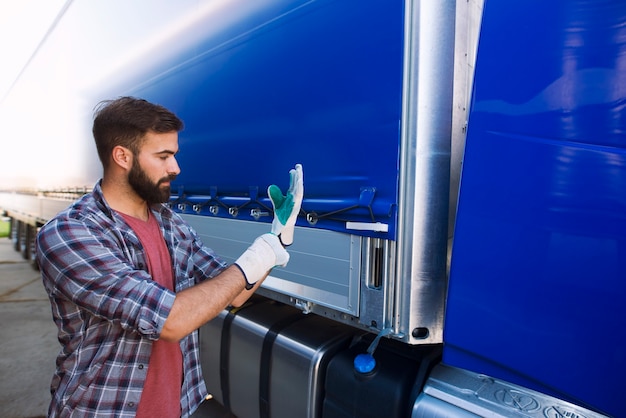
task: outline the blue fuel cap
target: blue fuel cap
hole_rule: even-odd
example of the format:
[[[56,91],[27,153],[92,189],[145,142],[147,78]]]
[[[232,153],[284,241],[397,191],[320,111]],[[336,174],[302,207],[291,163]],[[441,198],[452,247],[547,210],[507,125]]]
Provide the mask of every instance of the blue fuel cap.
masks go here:
[[[376,361],[372,355],[368,353],[364,353],[356,356],[354,360],[354,367],[357,372],[364,374],[371,373],[374,369],[376,365]]]

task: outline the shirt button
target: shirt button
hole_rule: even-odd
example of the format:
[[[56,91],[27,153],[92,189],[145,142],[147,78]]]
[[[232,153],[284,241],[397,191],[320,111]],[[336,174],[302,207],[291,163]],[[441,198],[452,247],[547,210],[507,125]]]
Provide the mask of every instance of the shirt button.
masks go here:
[[[144,268],[144,264],[143,263],[139,263],[138,265],[139,269],[143,269]]]
[[[141,363],[138,367],[140,370],[144,368],[144,365],[142,364]]]
[[[134,408],[135,404],[134,402],[130,402],[129,401],[128,406],[132,408],[133,406]]]

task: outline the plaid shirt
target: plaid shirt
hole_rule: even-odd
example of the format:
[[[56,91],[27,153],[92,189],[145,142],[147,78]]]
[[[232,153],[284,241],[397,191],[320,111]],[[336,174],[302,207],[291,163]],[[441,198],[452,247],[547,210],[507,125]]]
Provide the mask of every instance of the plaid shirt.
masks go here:
[[[92,193],[87,194],[44,226],[37,237],[37,257],[44,285],[50,298],[53,318],[59,330],[58,337],[62,347],[56,362],[57,367],[51,385],[52,400],[49,410],[49,417],[96,416],[134,417],[145,380],[153,341],[158,339],[174,302],[175,294],[153,281],[147,271],[147,260],[139,240],[131,228],[106,204],[99,182]],[[171,256],[177,292],[216,275],[227,265],[201,242],[195,231],[179,216],[163,205],[155,205],[151,210],[160,226]],[[180,341],[183,356],[184,378],[181,393],[181,409],[184,417],[191,415],[208,394],[201,374],[198,330]]]

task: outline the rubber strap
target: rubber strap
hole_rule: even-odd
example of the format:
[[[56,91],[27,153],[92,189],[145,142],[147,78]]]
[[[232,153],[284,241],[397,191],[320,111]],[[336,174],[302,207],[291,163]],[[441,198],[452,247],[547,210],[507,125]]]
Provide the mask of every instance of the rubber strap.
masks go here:
[[[301,312],[297,312],[286,317],[277,322],[270,328],[266,334],[262,345],[261,358],[261,366],[259,380],[259,408],[260,418],[270,418],[270,380],[272,351],[274,343],[277,337],[285,328],[302,319],[305,315]]]
[[[220,381],[222,396],[223,406],[230,411],[231,410],[230,395],[229,372],[230,343],[231,339],[231,329],[232,323],[236,316],[236,310],[229,310],[229,311],[223,322],[222,326],[220,350]]]

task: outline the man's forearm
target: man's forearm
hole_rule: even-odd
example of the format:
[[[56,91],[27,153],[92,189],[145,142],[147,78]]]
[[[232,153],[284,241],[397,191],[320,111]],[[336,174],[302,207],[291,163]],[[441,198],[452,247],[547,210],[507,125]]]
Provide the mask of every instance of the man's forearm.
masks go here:
[[[178,341],[218,315],[226,307],[231,304],[242,304],[253,292],[253,290],[245,291],[246,281],[240,269],[235,266],[231,266],[214,278],[177,293],[175,301],[161,333],[161,339],[169,341]]]
[[[258,289],[265,279],[269,274],[269,271],[263,278],[256,282],[253,288],[249,290],[245,289],[241,292],[234,298],[230,304],[235,307],[239,307],[243,305],[252,295]]]

